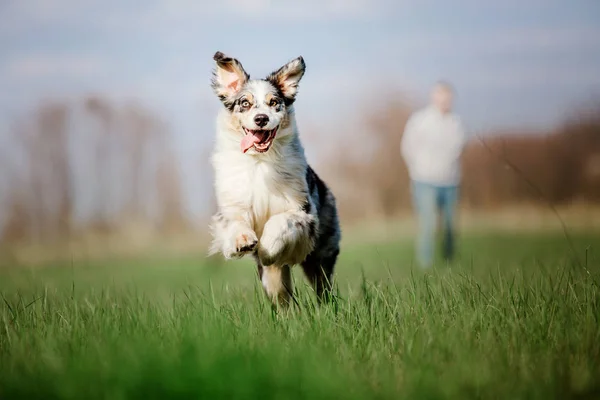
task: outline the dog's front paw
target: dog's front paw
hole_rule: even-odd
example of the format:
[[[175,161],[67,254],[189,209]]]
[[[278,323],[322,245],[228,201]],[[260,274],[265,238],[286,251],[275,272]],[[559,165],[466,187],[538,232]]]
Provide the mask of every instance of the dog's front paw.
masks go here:
[[[253,252],[255,250],[258,243],[258,239],[255,233],[251,230],[247,230],[236,235],[224,249],[223,253],[224,257],[228,259],[233,258],[239,258],[245,255],[245,254]]]
[[[286,247],[290,234],[288,224],[287,216],[283,214],[279,214],[270,218],[265,225],[258,249],[258,255],[263,265],[272,265],[280,258]]]
[[[253,231],[249,231],[236,236],[236,252],[241,253],[245,253],[254,251],[258,243],[258,239],[256,235]]]
[[[273,216],[266,223],[259,243],[258,252],[259,259],[263,265],[293,265],[302,261],[312,249],[313,243],[310,232],[314,230],[314,220],[312,216],[305,214],[286,213]]]

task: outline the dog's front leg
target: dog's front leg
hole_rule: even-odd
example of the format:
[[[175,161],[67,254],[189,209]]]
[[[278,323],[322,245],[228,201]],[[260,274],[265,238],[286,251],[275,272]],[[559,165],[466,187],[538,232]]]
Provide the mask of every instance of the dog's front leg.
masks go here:
[[[290,265],[284,265],[280,266],[278,265],[262,266],[259,259],[258,261],[259,277],[265,293],[274,306],[285,308],[289,306],[294,295],[293,292],[294,291]]]
[[[254,251],[258,242],[257,236],[247,220],[242,217],[244,213],[240,212],[232,216],[228,216],[223,213],[217,213],[213,218],[212,229],[213,241],[208,254],[214,254],[221,252],[226,259],[239,258]]]
[[[268,220],[264,227],[263,232],[258,245],[258,255],[261,262],[264,266],[277,265],[293,265],[302,262],[314,247],[314,243],[317,226],[317,222],[314,216],[302,211],[290,211],[275,215]]]

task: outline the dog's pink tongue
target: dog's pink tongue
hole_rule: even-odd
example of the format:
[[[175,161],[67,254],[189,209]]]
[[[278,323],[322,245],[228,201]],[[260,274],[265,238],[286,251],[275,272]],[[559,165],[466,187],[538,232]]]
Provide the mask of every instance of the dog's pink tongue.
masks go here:
[[[248,151],[254,144],[260,142],[260,138],[252,134],[246,134],[242,139],[240,144],[241,148],[241,151],[244,153]]]

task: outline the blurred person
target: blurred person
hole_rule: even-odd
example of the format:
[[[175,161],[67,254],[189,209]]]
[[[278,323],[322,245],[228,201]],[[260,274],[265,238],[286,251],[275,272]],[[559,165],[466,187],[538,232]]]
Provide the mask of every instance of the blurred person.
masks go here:
[[[401,153],[409,172],[414,205],[418,220],[418,234],[416,244],[417,259],[421,267],[426,268],[433,266],[434,250],[438,211],[440,211],[444,230],[443,256],[449,262],[454,256],[455,236],[454,227],[461,175],[460,160],[466,141],[466,137],[460,118],[452,111],[454,91],[451,85],[445,82],[437,82],[431,92],[430,105],[414,113],[407,122],[401,144]]]

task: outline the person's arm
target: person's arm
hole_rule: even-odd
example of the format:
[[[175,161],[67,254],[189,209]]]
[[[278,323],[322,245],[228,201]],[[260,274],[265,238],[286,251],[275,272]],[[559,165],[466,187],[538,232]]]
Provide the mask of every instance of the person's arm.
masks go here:
[[[404,131],[401,141],[401,154],[407,166],[411,166],[413,158],[418,146],[418,114],[413,114],[408,120],[406,125]]]
[[[459,147],[458,145],[459,158],[462,153],[469,139],[464,126],[461,119],[458,116],[457,123],[457,134],[459,137]]]

